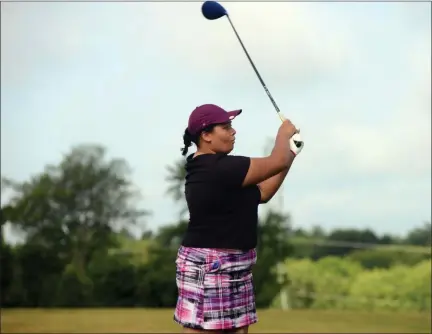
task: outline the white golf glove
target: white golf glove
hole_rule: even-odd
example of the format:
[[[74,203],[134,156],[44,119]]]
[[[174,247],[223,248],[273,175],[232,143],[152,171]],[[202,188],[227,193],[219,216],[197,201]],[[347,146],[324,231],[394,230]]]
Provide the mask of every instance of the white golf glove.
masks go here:
[[[295,133],[290,139],[289,143],[291,152],[296,156],[301,152],[304,146],[304,143],[299,133]]]

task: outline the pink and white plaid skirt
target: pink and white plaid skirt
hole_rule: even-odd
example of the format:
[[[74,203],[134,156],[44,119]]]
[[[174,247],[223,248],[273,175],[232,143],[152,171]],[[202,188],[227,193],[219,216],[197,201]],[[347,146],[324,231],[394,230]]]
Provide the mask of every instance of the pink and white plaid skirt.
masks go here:
[[[173,319],[182,326],[195,329],[214,330],[225,330],[239,328],[250,325],[257,322],[255,299],[253,287],[252,267],[256,262],[257,257],[255,249],[247,251],[237,251],[233,252],[204,248],[191,248],[181,246],[178,252],[176,263],[176,281],[178,289],[178,300]]]

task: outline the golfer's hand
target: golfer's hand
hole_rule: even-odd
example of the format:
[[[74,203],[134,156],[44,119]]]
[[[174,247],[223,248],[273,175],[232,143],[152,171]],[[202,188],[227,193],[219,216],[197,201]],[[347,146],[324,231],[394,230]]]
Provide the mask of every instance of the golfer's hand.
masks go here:
[[[283,121],[279,129],[279,133],[283,136],[288,140],[295,134],[299,132],[298,131],[297,129],[290,120],[286,119],[287,120]]]
[[[290,151],[296,156],[301,152],[304,146],[304,143],[300,136],[299,131],[290,120],[286,119],[282,122],[282,123],[279,129],[279,133],[283,136],[289,140]]]
[[[300,136],[299,132],[297,132],[289,139],[289,143],[291,152],[296,156],[301,152],[304,146],[304,143],[301,137]]]

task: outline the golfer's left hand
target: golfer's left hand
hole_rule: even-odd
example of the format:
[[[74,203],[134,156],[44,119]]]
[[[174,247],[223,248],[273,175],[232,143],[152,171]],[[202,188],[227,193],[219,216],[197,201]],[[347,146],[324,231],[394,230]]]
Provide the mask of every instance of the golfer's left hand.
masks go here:
[[[303,140],[300,135],[299,132],[297,132],[291,137],[289,143],[291,152],[296,156],[301,152],[304,146],[304,144]]]

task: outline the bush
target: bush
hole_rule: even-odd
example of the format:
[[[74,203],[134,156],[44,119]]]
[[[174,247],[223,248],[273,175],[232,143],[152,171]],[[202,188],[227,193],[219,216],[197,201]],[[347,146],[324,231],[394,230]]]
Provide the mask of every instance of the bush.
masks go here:
[[[93,282],[89,278],[85,276],[80,275],[72,265],[68,265],[65,269],[58,283],[57,290],[56,306],[65,307],[81,307],[93,305],[92,304]]]
[[[286,266],[289,280],[288,289],[292,308],[345,308],[345,300],[344,296],[347,296],[352,282],[356,276],[362,269],[359,264],[342,258],[334,257],[327,257],[315,262],[308,260],[290,260],[286,262]],[[279,303],[279,299],[274,302]]]
[[[424,261],[418,264],[409,270],[409,275],[408,273],[407,278],[406,284],[403,290],[403,295],[404,299],[408,302],[412,309],[420,310],[421,311],[426,310],[431,311],[431,297],[432,293],[431,284],[431,277],[432,273],[431,266],[431,260],[428,261]]]
[[[286,289],[289,293],[290,308],[299,308],[342,309],[375,310],[402,310],[423,311],[431,309],[431,260],[426,260],[412,267],[401,265],[397,265],[388,269],[378,268],[370,270],[362,268],[358,262],[348,258],[327,257],[315,262],[307,259],[299,260],[288,260],[284,263],[288,273],[288,280],[286,284]],[[280,295],[273,300],[272,306],[276,307],[280,306]]]
[[[287,273],[288,283],[287,290],[289,294],[290,304],[291,308],[310,308],[314,301],[315,285],[316,267],[312,261],[308,259],[304,259],[300,260],[290,260],[286,261],[285,266]],[[277,304],[280,305],[280,295],[274,300],[273,305]]]
[[[350,288],[357,275],[363,270],[360,264],[349,260],[337,257],[328,257],[320,259],[316,264],[317,269],[315,286],[316,296],[313,308],[347,308],[347,296],[348,298]]]
[[[431,275],[431,261],[425,261],[413,267],[398,265],[387,270],[383,269],[376,269],[369,271],[365,271],[358,275],[351,288],[350,294],[352,298],[350,300],[350,307],[356,309],[383,310],[413,310],[422,311],[431,309],[431,304],[430,300],[431,296]]]

